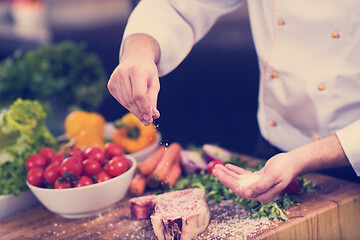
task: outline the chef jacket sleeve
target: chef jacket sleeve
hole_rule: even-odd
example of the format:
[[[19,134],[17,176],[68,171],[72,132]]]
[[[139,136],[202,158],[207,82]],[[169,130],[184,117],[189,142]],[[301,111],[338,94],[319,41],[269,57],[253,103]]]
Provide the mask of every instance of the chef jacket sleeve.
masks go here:
[[[337,131],[336,134],[341,144],[345,154],[357,175],[358,176],[360,176],[360,147],[359,143],[360,135],[360,120],[358,120],[342,129]]]
[[[192,46],[204,36],[219,17],[236,9],[242,2],[242,0],[141,0],[131,14],[124,32],[123,41],[130,35],[138,33],[146,34],[151,36],[158,42],[160,49],[160,58],[157,64],[159,73],[159,76],[164,76],[178,66],[191,50]],[[122,53],[122,46],[120,49],[120,57]]]

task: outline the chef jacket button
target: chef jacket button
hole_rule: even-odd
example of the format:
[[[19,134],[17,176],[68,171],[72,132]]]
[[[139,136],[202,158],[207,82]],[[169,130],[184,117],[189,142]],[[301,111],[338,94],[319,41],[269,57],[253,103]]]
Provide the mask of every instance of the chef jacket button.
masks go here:
[[[336,39],[340,37],[340,34],[336,32],[332,32],[331,35],[332,38]]]
[[[325,88],[324,84],[319,84],[317,87],[318,90],[321,91],[325,89]]]
[[[274,121],[272,119],[269,123],[269,125],[272,127],[274,127],[278,124]]]
[[[320,140],[320,138],[318,137],[313,137],[313,142]]]
[[[278,19],[277,22],[278,25],[280,26],[285,25],[285,21],[282,19]]]
[[[278,76],[277,72],[273,71],[275,72],[272,72],[270,76],[272,77],[270,78],[276,78]]]

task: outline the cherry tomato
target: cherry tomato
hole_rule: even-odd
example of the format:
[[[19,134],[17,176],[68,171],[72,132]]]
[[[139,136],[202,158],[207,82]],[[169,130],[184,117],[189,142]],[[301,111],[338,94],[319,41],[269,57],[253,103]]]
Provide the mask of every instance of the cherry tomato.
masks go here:
[[[113,143],[110,142],[105,144],[105,152],[106,156],[110,159],[116,156],[122,156],[124,153],[123,148],[118,145],[114,143]]]
[[[101,171],[101,166],[99,162],[97,160],[93,159],[86,159],[83,163],[83,175],[89,176],[89,177],[93,176],[97,174]]]
[[[93,184],[93,180],[90,177],[86,176],[81,176],[78,182],[75,186],[76,187],[81,187],[91,185]]]
[[[85,150],[85,155],[87,159],[91,158],[97,160],[101,165],[105,162],[106,158],[105,159],[105,154],[100,148],[96,147],[90,147]]]
[[[51,164],[45,169],[44,174],[44,178],[48,184],[54,185],[55,181],[60,177],[60,173],[59,168],[60,170],[60,164],[57,162]]]
[[[300,184],[297,177],[295,177],[289,184],[281,193],[283,195],[287,194],[290,195],[294,195],[298,194],[301,188]]]
[[[97,183],[103,182],[108,180],[112,178],[104,171],[101,171],[101,172],[97,174]]]
[[[51,160],[56,154],[55,150],[49,147],[44,147],[40,150],[39,154],[45,158],[47,164],[48,164],[52,161]]]
[[[79,148],[73,147],[75,148],[73,148],[68,152],[72,157],[76,157],[77,158],[82,162],[84,160],[83,155],[83,153],[81,149]]]
[[[54,186],[54,188],[57,189],[61,189],[72,188],[73,186],[71,182],[69,181],[64,180],[64,179],[60,177],[55,181]]]
[[[64,159],[65,158],[65,154],[64,152],[60,152],[58,153],[51,159],[51,163],[55,163],[56,162],[60,164]]]
[[[207,172],[210,174],[212,174],[213,171],[215,166],[219,164],[223,165],[225,163],[221,160],[219,160],[215,159],[208,163]]]
[[[124,173],[130,166],[130,161],[126,158],[122,156],[114,156],[104,167],[106,171],[111,177],[115,177],[120,175]]]
[[[76,157],[67,157],[60,165],[60,172],[61,176],[65,177],[69,177],[66,175],[72,175],[72,177],[77,177],[81,175],[83,169],[82,164]]]
[[[34,186],[38,186],[39,187],[43,185],[43,182],[44,172],[43,168],[39,167],[34,167],[30,169],[27,175],[27,179],[28,183]]]
[[[46,161],[44,157],[39,154],[31,154],[27,159],[25,163],[25,166],[28,171],[32,168],[36,167],[45,168],[46,166]]]

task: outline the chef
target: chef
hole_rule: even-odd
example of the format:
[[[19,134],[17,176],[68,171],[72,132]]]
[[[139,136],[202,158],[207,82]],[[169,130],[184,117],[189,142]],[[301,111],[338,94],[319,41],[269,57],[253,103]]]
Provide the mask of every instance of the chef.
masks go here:
[[[344,1],[330,0],[311,1],[261,0],[250,0],[248,4],[251,26],[259,63],[260,73],[259,105],[257,117],[262,136],[269,144],[283,151],[269,159],[263,169],[255,174],[262,175],[257,181],[246,187],[239,186],[238,176],[250,173],[245,170],[231,165],[224,166],[218,165],[213,172],[224,184],[242,197],[267,202],[277,197],[282,190],[298,175],[317,170],[347,166],[351,166],[359,177],[360,173],[360,2],[348,0]],[[109,90],[119,103],[132,112],[146,125],[161,116],[156,106],[160,86],[158,78],[172,71],[187,56],[193,45],[205,35],[219,17],[234,10],[244,3],[240,0],[142,0],[132,12],[125,30],[120,52],[120,62],[110,78],[108,85]]]

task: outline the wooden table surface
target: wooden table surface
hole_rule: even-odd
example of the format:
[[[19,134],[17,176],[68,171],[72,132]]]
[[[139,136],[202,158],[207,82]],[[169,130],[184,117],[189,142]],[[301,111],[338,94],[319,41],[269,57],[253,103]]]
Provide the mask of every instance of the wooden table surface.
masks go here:
[[[268,228],[253,231],[247,238],[258,239],[360,239],[360,185],[331,177],[315,174],[309,174],[305,176],[317,184],[316,192],[307,194],[301,196],[301,205],[292,207],[286,212],[290,220],[286,222],[276,220],[271,222]],[[151,225],[150,220],[134,220],[130,219],[128,196],[107,212],[94,217],[81,219],[66,219],[47,210],[41,205],[35,207],[0,220],[0,239],[120,239],[124,240],[131,239],[155,239]],[[202,237],[196,239],[240,239],[241,233],[231,233],[224,237],[210,236],[206,230]],[[228,214],[233,214],[230,209]]]

